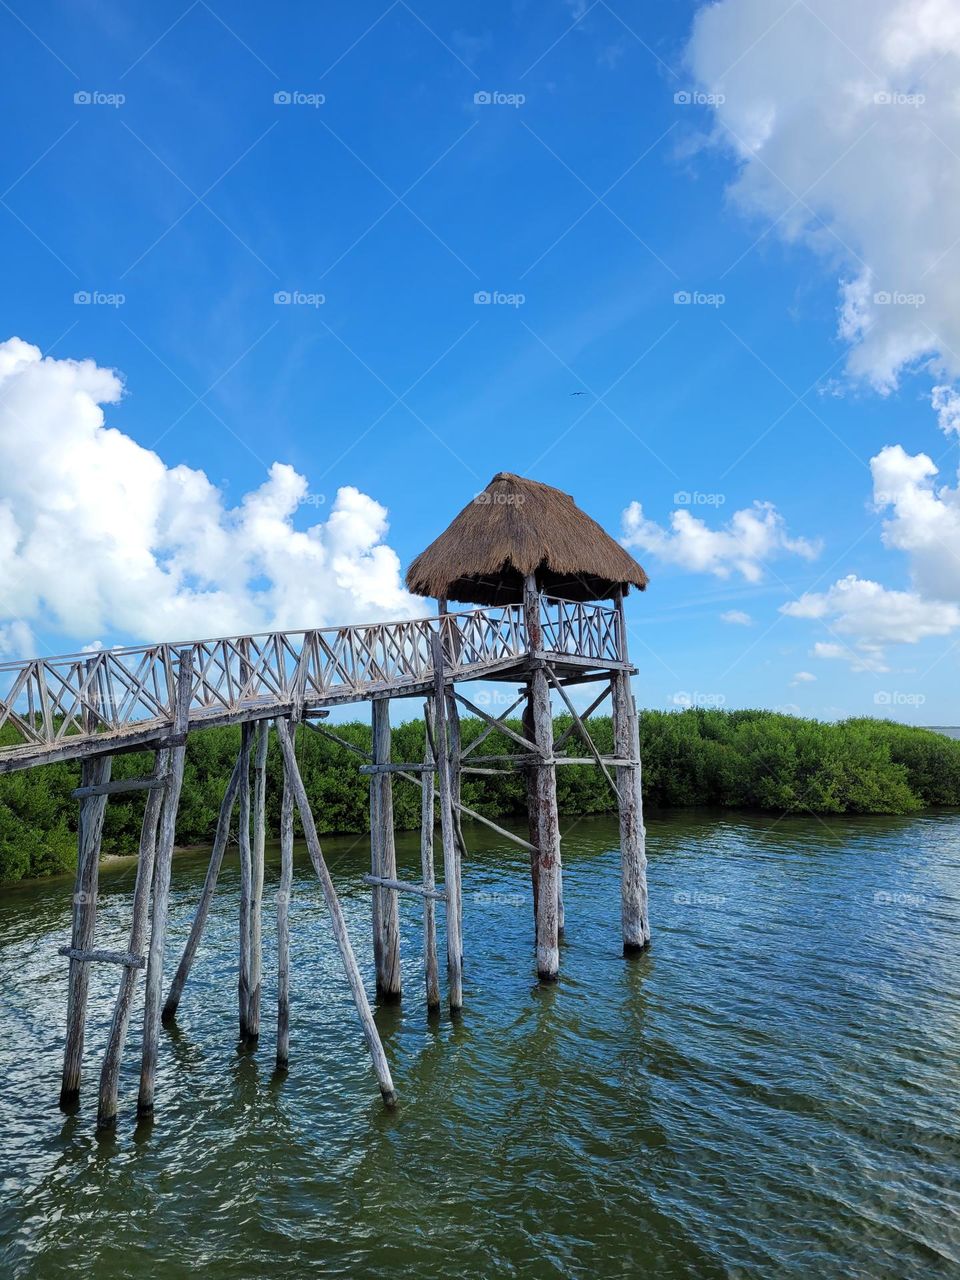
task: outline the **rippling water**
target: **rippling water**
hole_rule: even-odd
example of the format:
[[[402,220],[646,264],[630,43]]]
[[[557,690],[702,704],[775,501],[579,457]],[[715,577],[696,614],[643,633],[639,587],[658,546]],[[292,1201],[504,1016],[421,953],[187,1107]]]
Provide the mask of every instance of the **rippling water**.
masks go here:
[[[70,885],[62,880],[5,891],[0,902],[0,1275],[22,1277],[214,1276],[408,1276],[907,1277],[960,1275],[960,815],[912,819],[832,820],[660,815],[650,821],[650,885],[656,939],[649,954],[628,962],[619,955],[616,826],[603,818],[576,822],[564,840],[567,937],[559,985],[541,990],[534,981],[530,892],[522,853],[472,831],[465,874],[465,1011],[458,1021],[427,1019],[422,996],[420,906],[411,896],[402,901],[405,1001],[377,1014],[401,1100],[395,1113],[383,1110],[309,863],[299,849],[294,885],[291,1073],[274,1077],[273,924],[267,926],[261,1047],[253,1055],[236,1049],[237,860],[228,861],[176,1030],[163,1033],[155,1123],[135,1127],[139,1023],[130,1029],[117,1135],[95,1137],[96,1080],[117,971],[94,967],[83,1109],[66,1120],[57,1109],[64,1014]],[[369,857],[361,841],[324,842],[369,988],[373,989],[368,897],[360,879]],[[103,867],[99,945],[125,946],[133,864]],[[174,963],[190,921],[207,859],[190,853],[175,860],[169,958]],[[417,875],[418,853],[413,839],[400,838],[401,874]],[[272,919],[279,869],[275,850],[267,869],[266,920]]]

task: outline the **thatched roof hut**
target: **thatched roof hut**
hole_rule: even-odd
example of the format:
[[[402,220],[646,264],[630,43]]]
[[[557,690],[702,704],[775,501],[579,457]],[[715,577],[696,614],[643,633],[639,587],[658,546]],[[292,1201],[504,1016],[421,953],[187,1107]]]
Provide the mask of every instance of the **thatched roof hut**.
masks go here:
[[[620,588],[625,594],[631,585],[643,590],[649,580],[643,568],[566,494],[553,487],[502,471],[462,510],[443,533],[411,563],[406,576],[407,586],[414,594],[483,605],[521,602],[525,575],[535,574],[540,591],[569,600],[582,601],[612,598]]]

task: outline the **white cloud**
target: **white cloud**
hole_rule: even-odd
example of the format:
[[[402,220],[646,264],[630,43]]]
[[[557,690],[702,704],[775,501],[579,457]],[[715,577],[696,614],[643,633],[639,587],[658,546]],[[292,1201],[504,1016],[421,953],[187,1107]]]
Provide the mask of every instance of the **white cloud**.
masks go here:
[[[748,613],[738,610],[729,610],[720,615],[721,621],[730,625],[749,626],[753,626],[753,618]]]
[[[325,520],[297,529],[293,518],[310,493],[307,479],[288,465],[275,461],[266,480],[232,508],[203,472],[183,465],[168,467],[157,454],[105,424],[102,406],[118,402],[124,389],[118,375],[89,361],[42,359],[38,349],[14,337],[0,346],[0,618],[17,620],[0,630],[0,647],[22,651],[31,627],[53,628],[79,641],[107,634],[145,640],[179,639],[278,627],[299,628],[424,612],[423,604],[403,590],[398,557],[386,543],[387,511],[353,486],[339,489]]]
[[[836,637],[851,636],[851,643],[818,642],[812,651],[819,658],[848,660],[854,670],[886,670],[884,646],[893,643],[916,643],[928,637],[946,635],[960,626],[960,607],[956,603],[928,599],[915,592],[890,590],[875,582],[851,574],[835,583],[825,591],[806,593],[796,600],[781,606],[781,612],[791,617],[822,621]]]
[[[840,336],[851,345],[847,371],[885,392],[894,387],[903,368],[931,356],[952,380],[960,375],[960,312],[956,285],[960,248],[955,211],[960,205],[960,6],[953,0],[723,0],[699,8],[687,52],[689,64],[704,89],[720,98],[715,109],[716,138],[733,149],[739,167],[731,195],[742,210],[758,217],[758,234],[771,225],[783,240],[808,244],[824,256],[838,276]]]
[[[814,674],[806,671],[800,671],[795,673],[790,683],[792,687],[805,683],[815,682],[817,678]]]
[[[752,507],[737,511],[721,529],[711,530],[704,521],[684,509],[673,510],[669,530],[644,516],[641,504],[634,500],[624,512],[622,517],[623,545],[654,555],[664,562],[692,572],[706,572],[724,578],[736,572],[751,583],[759,582],[763,575],[764,563],[782,554],[795,554],[811,560],[819,553],[819,546],[803,538],[793,538],[788,535],[784,519],[770,502],[755,502]]]

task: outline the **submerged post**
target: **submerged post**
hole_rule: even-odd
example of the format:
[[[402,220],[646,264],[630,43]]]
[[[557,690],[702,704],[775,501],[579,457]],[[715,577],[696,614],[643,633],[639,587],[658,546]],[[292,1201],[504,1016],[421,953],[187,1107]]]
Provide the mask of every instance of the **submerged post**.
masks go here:
[[[239,1038],[242,1043],[249,1040],[249,1021],[251,978],[251,928],[253,881],[252,853],[250,827],[251,813],[250,768],[254,728],[253,723],[245,722],[241,729],[241,765],[239,789],[239,812],[238,829],[240,879],[238,997]]]
[[[91,951],[95,939],[100,848],[107,798],[105,794],[88,796],[81,801],[78,828],[78,854],[73,905],[71,949],[80,952]],[[89,962],[75,957],[69,960],[67,1023],[60,1101],[60,1107],[70,1107],[79,1097],[89,981]],[[101,756],[82,762],[81,787],[101,787],[110,781],[111,756]]]
[[[430,894],[435,888],[434,851],[434,756],[431,747],[431,708],[429,701],[424,704],[425,741],[423,761],[424,770],[421,776],[421,867],[423,888],[427,891],[423,900],[424,955],[426,997],[428,1010],[435,1010],[440,1008],[440,995],[436,935],[436,914],[435,901]]]
[[[281,851],[281,874],[277,900],[278,995],[277,1036],[277,1056],[276,1063],[278,1071],[286,1071],[289,1061],[289,994],[290,948],[289,911],[293,872],[294,816],[294,796],[285,767],[281,811],[280,835]],[[295,724],[291,728],[295,740]]]
[[[537,970],[541,981],[557,980],[559,969],[559,823],[553,755],[553,726],[549,683],[542,655],[543,643],[540,615],[540,596],[535,577],[527,574],[524,583],[524,614],[531,668],[529,679],[529,695],[534,742],[537,750],[537,760],[532,764],[533,784],[529,792],[531,829],[536,831],[537,861],[536,891],[537,895]]]
[[[220,808],[211,857],[191,930],[162,1011],[162,1021],[167,1024],[174,1019],[203,933],[222,863],[229,835],[230,822],[239,786],[242,756],[237,758]]]
[[[132,920],[127,954],[139,959],[146,939],[158,828],[163,802],[169,764],[169,751],[158,751],[155,756],[154,777],[163,780],[163,786],[148,791],[141,832],[132,909]],[[97,1129],[109,1129],[116,1123],[119,1076],[137,978],[137,969],[128,964],[122,971],[106,1050],[100,1077]]]
[[[253,773],[253,834],[251,850],[250,950],[247,1031],[249,1043],[255,1044],[259,1036],[262,969],[262,909],[266,832],[265,812],[266,800],[266,765],[269,740],[269,721],[262,721],[257,726]]]
[[[434,671],[434,745],[437,768],[437,783],[440,808],[446,902],[446,922],[449,1002],[451,1010],[461,1009],[463,1002],[462,979],[462,938],[461,905],[458,889],[459,879],[457,866],[458,853],[454,828],[446,724],[446,707],[443,648],[439,634],[435,631],[431,637],[431,652]]]
[[[175,700],[173,734],[174,745],[170,752],[170,761],[160,819],[154,869],[151,933],[146,980],[141,1074],[137,1110],[139,1117],[151,1116],[154,1110],[155,1081],[160,1029],[164,955],[167,924],[173,848],[175,840],[176,821],[184,770],[193,676],[193,650],[180,650]]]
[[[637,953],[650,941],[646,872],[645,837],[642,802],[642,784],[638,717],[628,670],[620,670],[612,676],[612,697],[614,748],[616,757],[631,763],[616,766],[621,853],[621,911],[624,954]],[[627,656],[622,591],[617,596],[618,622],[621,658],[625,662]]]
[[[364,1034],[385,1103],[389,1106],[395,1105],[396,1096],[387,1060],[376,1027],[347,931],[341,906],[323,856],[305,787],[296,762],[290,726],[285,719],[277,719],[277,732],[283,754],[286,776],[300,814],[309,855],[319,878],[337,943],[361,1022]]]
[[[372,894],[373,938],[378,998],[386,1002],[395,1002],[401,998],[401,978],[399,936],[399,909],[396,891],[375,883]],[[397,877],[393,811],[392,779],[388,771],[370,774],[371,876],[394,881]],[[388,698],[372,700],[372,755],[374,765],[389,764],[391,760],[391,734]]]

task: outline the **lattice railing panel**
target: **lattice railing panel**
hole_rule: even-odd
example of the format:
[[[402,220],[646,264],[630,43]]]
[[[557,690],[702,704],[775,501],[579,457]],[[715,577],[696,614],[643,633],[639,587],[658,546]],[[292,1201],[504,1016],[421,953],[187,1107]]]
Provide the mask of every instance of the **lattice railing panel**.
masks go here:
[[[171,724],[180,654],[190,652],[193,668],[191,717],[197,721],[235,716],[264,707],[321,703],[339,693],[361,697],[370,691],[421,684],[432,679],[431,637],[439,627],[448,668],[474,677],[522,657],[529,650],[521,605],[512,605],[447,614],[441,618],[203,640],[183,645],[160,644],[0,664],[0,730],[14,731],[19,741],[0,748],[0,756],[24,746],[54,747],[73,737],[149,729]],[[604,662],[620,660],[618,616],[614,608],[542,598],[541,615],[544,651]]]

